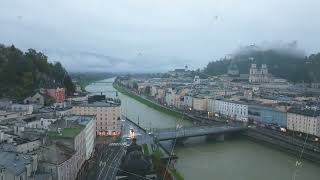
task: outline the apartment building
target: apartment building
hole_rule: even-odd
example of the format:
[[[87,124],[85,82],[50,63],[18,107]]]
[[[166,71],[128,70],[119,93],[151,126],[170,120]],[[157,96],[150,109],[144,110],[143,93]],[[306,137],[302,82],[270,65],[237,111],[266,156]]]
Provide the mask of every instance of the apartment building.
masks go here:
[[[199,96],[195,96],[197,97],[193,97],[193,109],[199,111],[207,111],[207,106],[208,102],[207,98]]]
[[[243,121],[247,121],[248,119],[248,105],[240,102],[229,101],[225,100],[215,100],[214,107],[214,111],[228,117],[233,118],[236,120]]]
[[[248,118],[256,122],[264,124],[271,124],[278,125],[282,127],[286,127],[287,125],[287,115],[286,111],[276,107],[274,107],[270,105],[254,104],[250,104],[249,106],[248,113]]]
[[[73,106],[72,110],[72,114],[77,115],[95,115],[96,117],[96,135],[101,136],[108,136],[113,135],[111,136],[119,135],[121,131],[121,104],[120,100],[114,99],[113,100],[109,99],[110,100],[104,100],[87,103],[85,103]]]
[[[95,140],[96,136],[96,117],[92,115],[90,116],[69,116],[64,118],[65,120],[75,122],[86,127],[84,128],[85,136],[85,144],[86,156],[86,160],[87,160],[91,157],[94,147]]]
[[[320,110],[315,110],[303,108],[292,108],[288,110],[287,117],[287,128],[291,130],[313,135],[320,137]]]
[[[42,154],[41,159],[39,165],[40,170],[47,173],[51,173],[54,180],[64,180],[68,179],[72,180],[76,179],[79,174],[83,164],[86,159],[86,135],[85,130],[86,126],[78,123],[78,122],[69,121],[66,119],[62,119],[57,121],[50,125],[48,135],[48,142],[47,146],[41,149]]]

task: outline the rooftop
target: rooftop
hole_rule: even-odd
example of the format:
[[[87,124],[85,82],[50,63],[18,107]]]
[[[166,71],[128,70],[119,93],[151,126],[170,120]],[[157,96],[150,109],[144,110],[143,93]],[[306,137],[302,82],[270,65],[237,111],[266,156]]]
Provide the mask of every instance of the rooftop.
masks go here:
[[[42,155],[41,161],[42,161],[58,165],[64,162],[70,158],[72,157],[72,156],[75,152],[74,150],[64,145],[56,143],[55,143],[43,148],[42,151]]]
[[[26,169],[26,165],[31,163],[33,159],[32,158],[30,155],[19,153],[12,152],[8,152],[0,151],[0,167],[2,167],[4,168],[13,174],[18,175],[25,171]]]
[[[95,119],[95,116],[93,115],[84,115],[78,116],[72,115],[74,116],[68,116],[63,118],[68,121],[77,122],[79,124],[84,125],[88,124],[91,120]]]
[[[121,103],[119,103],[112,101],[94,101],[96,102],[89,103],[85,103],[77,105],[75,106],[88,107],[117,107],[121,105]]]
[[[303,115],[307,116],[316,117],[320,116],[320,111],[319,109],[317,110],[307,108],[303,108],[293,107],[294,108],[290,108],[288,111],[288,113],[300,114]]]
[[[80,126],[79,127],[63,128],[62,128],[60,133],[57,132],[59,131],[49,131],[48,134],[49,136],[54,137],[55,137],[72,138],[76,136],[81,132],[84,127]]]

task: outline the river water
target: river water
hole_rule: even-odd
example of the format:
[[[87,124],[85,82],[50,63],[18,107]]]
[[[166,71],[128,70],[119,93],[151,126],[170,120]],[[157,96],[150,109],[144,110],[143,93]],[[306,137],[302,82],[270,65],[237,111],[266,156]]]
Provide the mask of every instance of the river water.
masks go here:
[[[272,148],[266,145],[258,143],[240,137],[231,140],[227,140],[223,142],[215,142],[213,141],[207,142],[202,138],[191,139],[183,146],[175,146],[175,152],[179,158],[177,162],[176,167],[187,180],[276,180],[320,180],[320,165],[306,160],[302,160],[301,166],[295,167],[296,157]],[[191,126],[190,122],[181,120],[155,110],[129,97],[119,93],[119,97],[122,101],[122,114],[126,116],[147,129],[158,128],[171,128],[176,126],[176,124],[182,124],[185,126]],[[103,92],[108,96],[115,96],[116,94],[112,84],[92,84],[86,87],[86,90],[90,92]],[[103,80],[103,82],[113,82],[114,78]]]

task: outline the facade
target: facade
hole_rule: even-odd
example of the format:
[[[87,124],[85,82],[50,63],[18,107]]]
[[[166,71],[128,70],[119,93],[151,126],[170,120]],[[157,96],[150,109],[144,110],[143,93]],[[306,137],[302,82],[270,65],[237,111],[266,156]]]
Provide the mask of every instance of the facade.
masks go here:
[[[68,179],[72,180],[76,179],[77,173],[78,173],[77,162],[77,158],[74,150],[71,148],[62,144],[52,144],[47,146],[47,148],[42,148],[42,153],[43,155],[40,160],[39,165],[39,169],[44,172],[49,173],[51,173],[52,177],[53,180],[64,180]]]
[[[41,171],[48,173],[52,173],[53,180],[64,180],[68,179],[72,180],[76,179],[81,168],[86,159],[86,135],[85,130],[86,126],[73,121],[69,121],[65,120],[59,120],[50,125],[48,135],[49,140],[48,141],[49,145],[45,148],[42,148],[42,153],[41,160],[39,165]]]
[[[94,148],[96,135],[96,117],[94,116],[70,116],[64,118],[68,121],[77,122],[77,123],[85,126],[84,130],[85,134],[85,142],[86,156],[86,160],[88,160],[91,156]]]
[[[56,116],[59,117],[68,116],[72,114],[72,107],[67,107],[63,108],[57,108],[56,111]]]
[[[175,90],[171,89],[173,88],[168,88],[166,93],[165,96],[165,103],[169,106],[174,106],[176,103],[176,94]]]
[[[26,154],[14,152],[8,152],[0,150],[0,169],[1,167],[0,175],[0,179],[3,180],[25,180],[32,179],[33,171],[34,173],[37,169],[37,156],[33,156]]]
[[[187,96],[184,96],[184,105],[188,108],[193,108],[193,97],[189,95],[185,95]]]
[[[155,98],[159,100],[157,101],[160,101],[162,104],[164,101],[165,93],[165,89],[163,88],[159,88],[157,89],[157,93],[155,97]]]
[[[215,112],[215,106],[214,108],[215,104],[215,99],[213,98],[208,98],[207,109],[208,112],[213,113]]]
[[[249,105],[248,114],[249,119],[250,119],[256,122],[264,124],[271,124],[278,125],[282,127],[287,127],[287,113],[284,111],[283,111],[271,106],[255,104],[256,105]]]
[[[251,66],[249,72],[250,73],[249,76],[249,82],[252,83],[263,83],[270,82],[270,74],[268,73],[268,69],[266,64],[262,64],[261,67],[262,68],[257,68],[257,65],[255,64],[251,64]]]
[[[152,86],[150,92],[150,96],[155,97],[157,93],[159,86],[155,85],[156,86]]]
[[[56,101],[54,102],[63,102],[65,99],[65,89],[63,88],[59,88],[59,87],[55,89],[46,89],[46,94],[51,97]]]
[[[117,103],[113,101],[96,101],[98,102],[86,103],[73,106],[72,110],[72,114],[77,115],[95,115],[96,117],[96,134],[100,136],[117,135],[119,135],[121,131],[121,103]]]
[[[319,110],[315,111],[310,109],[304,109],[292,108],[288,110],[287,117],[287,128],[291,130],[313,135],[320,137],[320,112]]]
[[[243,121],[247,121],[248,119],[248,105],[237,102],[222,100],[215,100],[214,109],[214,111],[228,117],[233,118],[236,120]]]
[[[28,121],[25,127],[31,128],[42,129],[47,129],[49,128],[49,124],[50,125],[56,121],[58,119],[50,119],[43,118],[39,119],[36,119],[32,121]]]
[[[40,106],[38,107],[43,107],[45,104],[45,99],[44,95],[43,95],[38,92],[34,94],[35,95],[30,96],[25,99],[24,100],[24,104],[34,104]]]
[[[193,97],[193,109],[199,111],[207,111],[207,98],[203,97]]]
[[[28,115],[33,113],[33,106],[29,104],[12,104],[10,108],[11,111],[14,112],[24,112],[25,115]]]
[[[26,142],[25,141],[20,143],[18,141],[18,144],[16,146],[16,151],[22,153],[27,153],[32,152],[40,148],[41,143],[40,139],[35,139],[37,140],[34,140]]]
[[[23,114],[21,114],[17,112],[12,112],[0,111],[0,122],[4,120],[16,118],[21,116]]]

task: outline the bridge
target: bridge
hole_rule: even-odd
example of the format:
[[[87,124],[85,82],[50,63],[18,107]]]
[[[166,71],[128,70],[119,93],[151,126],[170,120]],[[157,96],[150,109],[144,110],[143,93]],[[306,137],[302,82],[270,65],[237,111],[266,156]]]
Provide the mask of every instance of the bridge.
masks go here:
[[[235,133],[247,130],[247,127],[243,126],[236,126],[222,125],[218,126],[214,125],[216,126],[208,126],[190,127],[186,128],[170,129],[166,129],[160,130],[154,133],[154,137],[159,141],[163,141],[177,139],[186,139],[192,137],[206,136],[210,135],[211,136],[215,136],[218,138],[223,138],[224,140],[224,135],[227,134]]]

